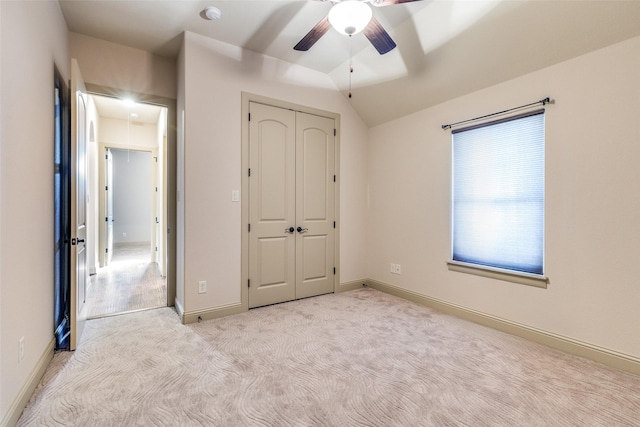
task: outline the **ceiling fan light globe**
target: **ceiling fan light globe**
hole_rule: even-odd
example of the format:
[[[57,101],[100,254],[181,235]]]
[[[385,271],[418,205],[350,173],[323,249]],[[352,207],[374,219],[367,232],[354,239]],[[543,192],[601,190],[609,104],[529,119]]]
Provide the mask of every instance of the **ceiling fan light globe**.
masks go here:
[[[334,29],[340,33],[346,35],[353,35],[362,31],[369,23],[372,17],[372,9],[365,3],[358,0],[343,0],[333,6],[328,15],[328,19]]]

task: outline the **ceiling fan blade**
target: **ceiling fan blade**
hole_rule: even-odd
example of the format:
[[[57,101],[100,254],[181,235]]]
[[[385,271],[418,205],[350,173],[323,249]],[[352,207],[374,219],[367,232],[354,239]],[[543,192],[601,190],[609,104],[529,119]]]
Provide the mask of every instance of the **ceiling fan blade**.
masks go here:
[[[375,17],[374,16],[362,32],[382,56],[395,48],[396,44],[387,32]]]
[[[325,17],[317,24],[294,46],[294,50],[303,51],[307,51],[328,31],[331,26],[329,22],[327,17]]]
[[[370,3],[372,6],[379,7],[387,6],[397,4],[407,3],[417,1],[423,1],[421,0],[371,0]]]

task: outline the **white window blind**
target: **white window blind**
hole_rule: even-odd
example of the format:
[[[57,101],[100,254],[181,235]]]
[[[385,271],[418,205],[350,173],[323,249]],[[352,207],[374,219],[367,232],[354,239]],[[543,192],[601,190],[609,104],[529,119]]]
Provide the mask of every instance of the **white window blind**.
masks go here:
[[[452,260],[473,264],[541,275],[544,271],[543,261],[544,257],[544,109],[506,119],[453,131],[452,140],[453,175],[452,180]]]

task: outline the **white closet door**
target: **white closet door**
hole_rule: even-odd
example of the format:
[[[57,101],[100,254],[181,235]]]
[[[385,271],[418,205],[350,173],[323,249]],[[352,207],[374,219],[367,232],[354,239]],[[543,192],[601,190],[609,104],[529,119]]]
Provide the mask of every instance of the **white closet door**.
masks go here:
[[[250,226],[249,239],[249,307],[255,307],[295,299],[295,234],[289,230],[295,223],[295,112],[288,110],[251,102],[250,107],[250,189],[249,222]]]

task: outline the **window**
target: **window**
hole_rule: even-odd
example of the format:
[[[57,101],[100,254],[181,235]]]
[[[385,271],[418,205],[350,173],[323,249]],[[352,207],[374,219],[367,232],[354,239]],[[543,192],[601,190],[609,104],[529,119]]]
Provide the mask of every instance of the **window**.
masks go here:
[[[524,276],[530,275],[543,277],[544,268],[544,109],[509,118],[452,131],[452,264],[460,263],[472,268],[491,269]]]

